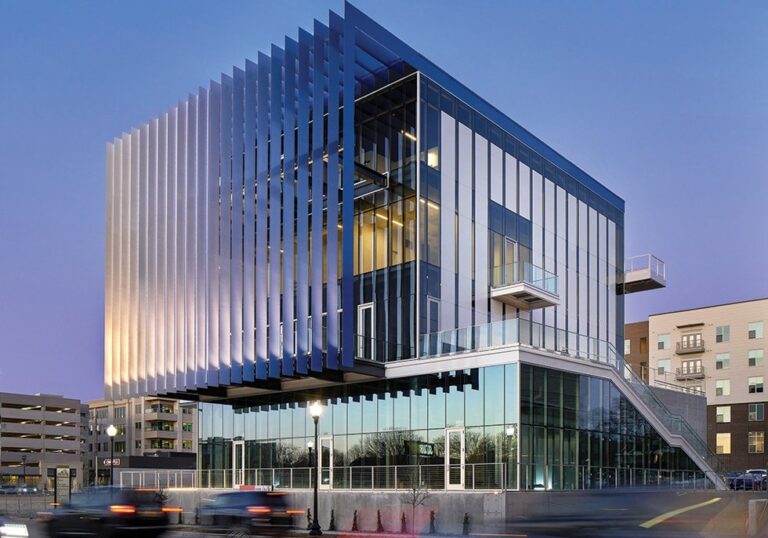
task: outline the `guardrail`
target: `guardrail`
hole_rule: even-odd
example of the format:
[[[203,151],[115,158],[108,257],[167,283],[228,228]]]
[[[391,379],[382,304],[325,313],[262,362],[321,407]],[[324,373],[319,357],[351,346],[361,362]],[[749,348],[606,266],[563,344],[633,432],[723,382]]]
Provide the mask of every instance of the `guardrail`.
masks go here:
[[[484,464],[444,465],[348,466],[322,470],[320,488],[325,489],[358,491],[363,490],[402,491],[415,489],[434,490],[505,491],[512,490],[583,490],[634,487],[689,489],[713,489],[713,484],[702,471],[617,467],[592,467],[580,465],[551,465],[488,463]],[[235,488],[241,485],[269,489],[311,489],[314,485],[314,469],[306,467],[289,468],[267,468],[245,469],[235,472],[225,469],[199,471],[123,471],[120,475],[120,487],[152,487],[166,489],[195,487],[206,488]]]
[[[638,271],[649,270],[652,277],[661,279],[662,281],[666,279],[665,270],[665,262],[664,262],[652,254],[644,254],[625,259],[624,270],[627,273]]]
[[[519,283],[526,283],[555,295],[558,293],[558,280],[557,275],[529,262],[517,262],[493,267],[491,278],[491,287],[497,288],[508,286]]]
[[[489,349],[514,345],[520,345],[543,349],[565,354],[576,359],[582,359],[609,364],[616,367],[617,363],[617,354],[609,342],[519,318],[514,318],[474,326],[431,333],[419,336],[420,358],[428,358]]]

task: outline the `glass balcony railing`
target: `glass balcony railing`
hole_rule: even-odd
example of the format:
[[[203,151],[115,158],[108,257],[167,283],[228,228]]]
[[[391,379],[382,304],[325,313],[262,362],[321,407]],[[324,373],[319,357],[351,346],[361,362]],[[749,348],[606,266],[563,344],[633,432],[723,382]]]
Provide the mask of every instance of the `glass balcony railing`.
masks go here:
[[[558,295],[558,280],[557,275],[533,264],[529,262],[517,262],[515,263],[495,266],[492,273],[491,284],[492,288],[499,288],[509,286],[520,283],[525,283],[545,291],[554,295]]]
[[[665,263],[654,255],[650,254],[641,255],[632,257],[626,259],[624,269],[625,273],[631,273],[641,271],[650,271],[651,277],[658,280],[665,281],[666,276],[665,272]]]
[[[419,341],[419,358],[429,358],[447,355],[486,350],[513,345],[524,345],[570,355],[576,358],[592,360],[616,366],[617,355],[608,342],[519,318],[515,318],[469,327],[443,331],[421,335]]]

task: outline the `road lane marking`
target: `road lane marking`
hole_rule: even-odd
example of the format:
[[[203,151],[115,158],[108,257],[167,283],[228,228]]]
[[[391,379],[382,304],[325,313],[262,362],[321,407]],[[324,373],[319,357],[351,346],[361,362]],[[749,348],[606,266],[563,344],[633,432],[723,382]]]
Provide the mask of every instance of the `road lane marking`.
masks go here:
[[[721,498],[714,498],[704,502],[670,511],[660,515],[639,525],[641,528],[650,528],[680,514],[706,506],[713,504],[721,500]]]

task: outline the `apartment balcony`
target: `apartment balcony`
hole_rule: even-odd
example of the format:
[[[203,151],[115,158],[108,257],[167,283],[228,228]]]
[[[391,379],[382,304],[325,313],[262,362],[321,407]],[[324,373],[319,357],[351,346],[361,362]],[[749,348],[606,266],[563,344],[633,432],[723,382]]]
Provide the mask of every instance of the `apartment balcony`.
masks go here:
[[[624,294],[651,290],[666,287],[666,277],[665,262],[650,254],[646,254],[625,259],[623,290]]]
[[[520,262],[502,266],[494,267],[491,284],[491,298],[512,306],[525,310],[536,309],[559,305],[558,284],[558,276],[528,262]]]
[[[178,416],[174,413],[161,412],[155,411],[146,411],[143,417],[145,422],[148,421],[161,421],[174,422],[178,421]]]
[[[691,369],[687,368],[677,368],[676,371],[676,377],[675,375],[677,381],[684,381],[704,379],[705,377],[705,371],[703,367]]]
[[[705,350],[704,340],[699,340],[693,342],[683,341],[677,342],[676,347],[676,354],[681,355],[699,353],[703,353]]]
[[[144,435],[145,439],[176,439],[178,434],[174,431],[162,430],[145,430]]]

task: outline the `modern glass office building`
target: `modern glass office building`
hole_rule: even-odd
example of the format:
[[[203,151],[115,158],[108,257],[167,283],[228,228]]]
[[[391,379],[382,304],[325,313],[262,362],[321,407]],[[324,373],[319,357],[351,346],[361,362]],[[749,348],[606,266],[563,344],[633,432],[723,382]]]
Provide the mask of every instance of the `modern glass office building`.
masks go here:
[[[389,488],[417,481],[427,487],[453,489],[570,489],[693,481],[704,476],[718,484],[705,443],[682,419],[673,416],[623,365],[623,293],[663,285],[663,266],[652,258],[624,267],[623,200],[348,3],[343,17],[331,12],[327,26],[315,20],[314,27],[227,74],[148,123],[116,139],[107,148],[107,216],[105,388],[108,399],[153,393],[201,401],[201,479],[204,485],[266,484],[305,488],[311,480],[307,444],[312,434],[307,402],[322,401],[319,482],[324,488]]]

